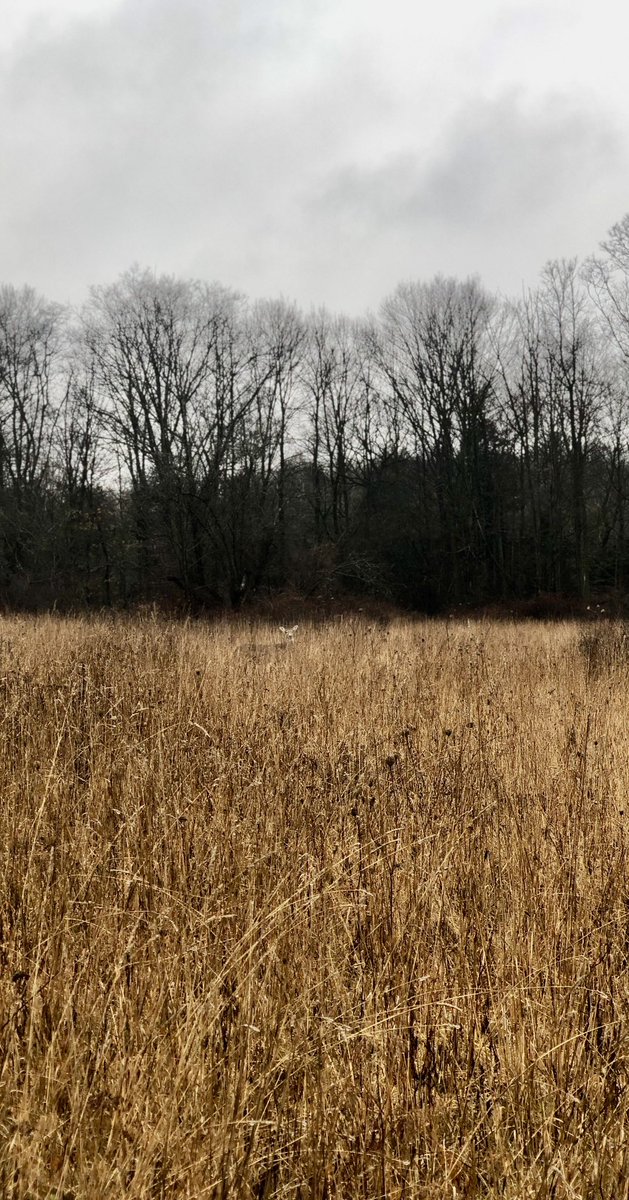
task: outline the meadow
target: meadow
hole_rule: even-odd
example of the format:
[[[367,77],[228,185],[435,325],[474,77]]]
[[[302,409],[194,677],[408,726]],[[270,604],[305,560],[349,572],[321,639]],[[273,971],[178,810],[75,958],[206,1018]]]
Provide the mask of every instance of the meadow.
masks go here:
[[[300,628],[291,645],[270,625],[180,623],[149,615],[136,619],[0,618],[0,1195],[11,1200],[152,1200],[162,1197],[436,1200],[477,1197],[621,1200],[629,1195],[629,978],[628,749],[629,660],[623,627],[610,624],[370,621],[352,617]]]

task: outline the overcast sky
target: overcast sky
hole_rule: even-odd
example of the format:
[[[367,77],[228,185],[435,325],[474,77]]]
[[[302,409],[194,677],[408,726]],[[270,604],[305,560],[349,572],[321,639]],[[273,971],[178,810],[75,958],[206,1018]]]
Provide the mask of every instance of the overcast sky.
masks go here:
[[[278,296],[356,314],[374,307],[402,280],[477,273],[490,288],[512,293],[533,283],[547,258],[588,254],[629,208],[629,101],[626,0],[355,0],[0,0],[0,281],[31,284],[50,298],[79,303],[92,283],[111,281],[134,263],[162,272],[220,282],[255,296]]]

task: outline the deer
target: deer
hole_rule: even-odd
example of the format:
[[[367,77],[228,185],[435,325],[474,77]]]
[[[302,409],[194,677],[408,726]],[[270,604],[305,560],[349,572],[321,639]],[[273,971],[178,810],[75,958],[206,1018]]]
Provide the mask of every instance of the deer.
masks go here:
[[[267,658],[286,650],[294,644],[299,627],[299,624],[288,627],[283,625],[279,625],[279,631],[282,635],[282,640],[269,643],[247,642],[239,648],[241,652],[255,659]]]

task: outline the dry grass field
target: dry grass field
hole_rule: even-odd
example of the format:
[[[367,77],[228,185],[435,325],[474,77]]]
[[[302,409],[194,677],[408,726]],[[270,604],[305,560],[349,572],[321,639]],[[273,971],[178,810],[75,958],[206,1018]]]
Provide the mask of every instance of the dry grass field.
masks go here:
[[[629,1196],[629,759],[627,733],[629,662],[621,629],[605,626],[393,622],[388,629],[351,619],[300,629],[293,645],[279,646],[277,630],[224,624],[208,627],[148,618],[135,621],[6,618],[0,621],[0,1195],[11,1200],[146,1200],[162,1197],[436,1200],[473,1197],[619,1199]]]

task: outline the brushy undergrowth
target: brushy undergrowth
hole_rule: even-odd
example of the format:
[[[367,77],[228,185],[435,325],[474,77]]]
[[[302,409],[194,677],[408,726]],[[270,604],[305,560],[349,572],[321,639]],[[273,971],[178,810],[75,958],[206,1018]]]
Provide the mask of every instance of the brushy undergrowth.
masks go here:
[[[388,630],[349,620],[304,630],[286,647],[273,630],[195,626],[157,621],[17,619],[0,620],[0,1194],[12,1200],[143,1200],[160,1197],[348,1198],[621,1198],[629,1195],[629,879],[626,819],[628,662],[590,671],[576,627],[394,622]]]

